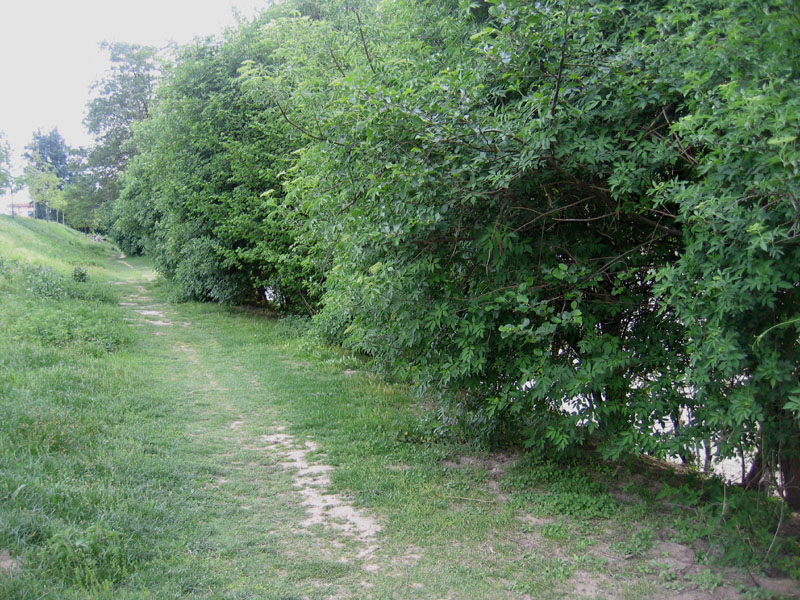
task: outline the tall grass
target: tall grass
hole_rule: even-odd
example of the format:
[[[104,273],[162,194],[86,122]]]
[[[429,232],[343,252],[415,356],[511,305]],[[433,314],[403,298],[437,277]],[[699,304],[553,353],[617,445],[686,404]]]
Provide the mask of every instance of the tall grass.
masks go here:
[[[162,395],[147,383],[146,366],[131,360],[135,334],[125,323],[114,288],[101,281],[114,275],[105,269],[110,248],[90,242],[78,233],[56,225],[20,219],[0,221],[0,467],[0,551],[8,551],[19,566],[12,576],[0,572],[0,598],[78,598],[116,588],[141,566],[167,552],[180,520],[169,507],[168,493],[143,494],[144,489],[180,490],[189,483],[180,474],[180,461],[145,456],[155,448],[170,446],[176,438],[176,426],[163,416]]]

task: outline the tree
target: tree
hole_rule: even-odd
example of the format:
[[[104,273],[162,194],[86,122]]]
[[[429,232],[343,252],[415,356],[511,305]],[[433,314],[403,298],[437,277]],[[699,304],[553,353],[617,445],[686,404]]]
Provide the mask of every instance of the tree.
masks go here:
[[[677,263],[659,273],[661,297],[676,309],[676,317],[686,324],[691,359],[685,372],[686,382],[698,391],[697,421],[714,431],[722,452],[735,453],[735,446],[757,450],[755,466],[781,474],[779,491],[794,509],[800,509],[800,221],[800,67],[795,53],[800,41],[798,4],[778,1],[759,9],[746,2],[733,2],[724,8],[704,1],[696,7],[704,17],[698,22],[686,22],[676,9],[664,19],[681,50],[659,65],[664,71],[684,83],[686,110],[672,119],[670,131],[696,174],[689,181],[668,181],[658,188],[657,199],[670,199],[678,206],[685,240]],[[745,483],[757,485],[763,474],[757,467]]]
[[[90,155],[91,165],[100,171],[104,179],[112,179],[121,174],[136,149],[133,143],[133,125],[147,118],[150,112],[160,68],[157,59],[157,48],[117,42],[103,42],[100,47],[109,52],[111,67],[105,78],[95,83],[92,90],[97,94],[87,105],[86,127],[96,138],[97,142]]]
[[[130,160],[136,153],[133,135],[133,126],[147,118],[151,110],[157,81],[161,71],[157,48],[135,44],[103,42],[100,47],[109,52],[111,67],[105,77],[93,85],[94,96],[87,105],[87,114],[84,124],[97,140],[82,164],[81,181],[70,189],[67,194],[69,201],[79,207],[81,227],[106,229],[110,224],[112,206],[120,192],[120,178]]]
[[[659,0],[614,5],[590,0],[397,2],[324,0],[304,15],[308,3],[287,1],[218,43],[198,43],[183,49],[159,93],[159,107],[135,130],[141,153],[128,164],[114,234],[153,253],[159,268],[196,298],[235,302],[271,287],[311,305],[322,293],[314,324],[328,339],[369,355],[381,367],[441,401],[443,423],[484,441],[561,452],[590,445],[608,459],[643,453],[661,457],[687,457],[700,442],[714,448],[718,458],[757,453],[758,464],[782,474],[780,491],[791,506],[800,508],[800,211],[800,65],[794,55],[800,44],[796,3],[778,0],[766,7],[743,0]]]
[[[3,133],[0,131],[0,194],[3,194],[11,190],[14,184],[14,179],[11,173],[10,154],[10,149]]]
[[[56,220],[59,220],[59,210],[62,214],[60,218],[63,222],[64,198],[62,193],[64,186],[70,183],[74,174],[70,164],[70,157],[71,151],[56,128],[45,134],[40,130],[34,132],[32,142],[26,146],[24,156],[27,162],[24,177],[27,186],[31,192],[31,196],[36,204],[35,217],[50,220],[51,210],[56,210]]]
[[[67,208],[66,223],[73,228],[87,232],[92,231],[103,230],[110,219],[107,214],[110,210],[112,199],[111,194],[116,187],[103,186],[98,183],[97,173],[89,166],[88,159],[89,151],[83,148],[71,151],[70,166],[73,174],[70,183],[63,187],[63,200]]]
[[[26,165],[24,176],[26,185],[35,204],[35,217],[51,221],[52,211],[55,210],[56,220],[59,220],[58,211],[63,211],[64,205],[63,184],[53,166],[44,162]]]
[[[686,456],[698,442],[713,443],[720,458],[756,450],[783,474],[783,493],[792,506],[800,506],[800,376],[798,295],[798,87],[796,5],[777,1],[766,11],[747,2],[645,2],[624,7],[590,2],[490,0],[485,15],[450,5],[403,2],[340,11],[337,23],[318,21],[282,40],[283,65],[277,69],[248,68],[249,89],[277,102],[285,119],[309,139],[288,187],[289,197],[306,205],[308,239],[317,245],[328,274],[318,325],[332,339],[369,354],[393,373],[415,379],[423,391],[452,399],[444,417],[487,439],[561,450],[590,442],[611,459],[630,453]],[[338,36],[342,44],[309,43]]]
[[[48,133],[43,133],[40,129],[33,133],[32,141],[25,147],[24,157],[29,164],[48,165],[52,167],[59,180],[65,183],[69,182],[71,172],[69,164],[70,149],[56,127]]]

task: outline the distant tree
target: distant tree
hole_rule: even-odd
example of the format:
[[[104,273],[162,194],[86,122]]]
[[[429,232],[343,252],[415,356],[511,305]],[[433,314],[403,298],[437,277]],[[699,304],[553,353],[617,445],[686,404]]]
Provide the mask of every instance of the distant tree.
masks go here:
[[[0,131],[0,194],[10,191],[13,185],[13,178],[11,174],[10,161],[10,149],[3,133]]]
[[[70,164],[73,173],[70,182],[63,189],[64,203],[67,208],[66,223],[73,228],[85,231],[103,230],[105,208],[110,206],[111,192],[116,190],[115,186],[111,188],[99,185],[96,172],[90,167],[88,160],[89,150],[82,148],[77,150],[73,150],[70,157]]]
[[[52,210],[55,210],[55,220],[59,220],[58,211],[63,211],[64,205],[63,189],[62,182],[58,176],[55,167],[45,162],[30,162],[25,168],[24,179],[31,196],[35,203],[35,217],[48,220],[53,218]]]
[[[315,301],[305,288],[308,272],[302,250],[295,247],[297,207],[285,204],[281,179],[291,165],[300,134],[282,120],[276,107],[253,101],[240,90],[239,69],[244,61],[256,58],[263,63],[271,61],[275,43],[255,22],[230,33],[224,44],[214,40],[199,40],[177,52],[175,65],[166,74],[159,87],[158,102],[148,119],[135,128],[139,152],[128,164],[120,197],[114,204],[114,224],[109,233],[127,253],[147,251],[161,273],[176,280],[186,298],[207,299],[225,302],[264,301],[267,289],[286,310],[306,312]]]
[[[133,142],[133,124],[143,120],[149,115],[159,71],[156,48],[134,44],[102,42],[101,47],[109,52],[111,66],[105,77],[94,84],[93,89],[96,95],[87,105],[88,111],[84,124],[97,141],[89,156],[89,166],[97,172],[101,184],[107,186],[114,183],[136,151]]]
[[[39,165],[46,164],[54,168],[56,176],[63,182],[68,182],[70,177],[69,156],[71,151],[56,127],[46,134],[40,130],[34,132],[32,140],[25,148],[24,156],[28,163]]]
[[[24,174],[24,180],[36,205],[35,217],[49,220],[52,216],[50,210],[56,210],[55,219],[63,221],[64,199],[62,192],[65,186],[71,182],[74,176],[74,172],[70,162],[70,156],[72,152],[56,128],[46,134],[40,130],[36,131],[30,144],[26,145],[24,156],[27,162]],[[63,212],[60,219],[57,211]]]
[[[78,181],[66,191],[67,201],[76,211],[70,210],[73,226],[82,229],[106,229],[104,215],[111,215],[111,206],[119,195],[121,175],[136,152],[133,136],[133,125],[147,118],[150,112],[157,80],[160,73],[156,48],[134,44],[103,42],[100,47],[109,52],[110,68],[104,77],[93,85],[94,97],[87,103],[87,115],[83,124],[95,137],[95,144],[81,159]]]

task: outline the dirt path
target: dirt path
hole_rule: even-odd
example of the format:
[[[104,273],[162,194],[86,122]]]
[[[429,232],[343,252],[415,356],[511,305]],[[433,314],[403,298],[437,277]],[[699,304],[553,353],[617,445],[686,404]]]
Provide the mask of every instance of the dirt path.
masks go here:
[[[129,313],[125,318],[131,327],[145,328],[164,345],[166,353],[189,365],[195,376],[191,393],[199,410],[195,417],[205,424],[191,433],[197,443],[213,446],[219,472],[209,486],[223,504],[226,500],[226,490],[241,486],[249,486],[251,494],[237,494],[235,501],[247,520],[260,513],[267,523],[270,519],[270,486],[275,486],[271,496],[282,496],[282,502],[303,512],[292,520],[282,523],[285,535],[295,538],[294,546],[307,549],[312,547],[328,561],[357,566],[365,575],[377,573],[381,568],[374,559],[380,548],[381,525],[376,517],[351,505],[346,498],[329,490],[331,473],[334,467],[326,463],[317,443],[310,439],[300,439],[287,432],[286,424],[270,409],[259,403],[255,411],[251,399],[258,394],[260,375],[234,363],[232,371],[220,372],[225,362],[213,339],[203,339],[203,334],[192,322],[182,317],[174,306],[154,301],[144,283],[119,283],[127,286],[119,304]],[[286,476],[281,485],[275,485],[276,469]],[[372,585],[364,580],[361,586],[366,589]]]
[[[630,562],[630,557],[612,550],[612,534],[598,530],[585,548],[559,536],[578,529],[566,519],[537,516],[511,510],[501,482],[511,462],[507,456],[485,458],[455,457],[441,462],[441,469],[474,477],[485,474],[484,490],[492,499],[475,498],[472,492],[450,491],[444,498],[463,513],[498,510],[513,515],[513,530],[487,533],[485,538],[460,547],[464,559],[436,557],[438,550],[403,542],[405,532],[386,527],[387,516],[356,507],[345,494],[333,491],[332,478],[336,471],[317,440],[293,434],[284,416],[269,401],[271,383],[244,361],[246,349],[232,351],[209,324],[186,313],[187,309],[154,301],[144,281],[126,281],[121,306],[126,309],[128,323],[152,336],[154,349],[174,363],[174,377],[188,401],[187,435],[213,467],[205,490],[219,514],[208,515],[208,544],[217,549],[197,558],[202,561],[227,560],[247,590],[270,568],[291,582],[294,569],[306,572],[304,593],[288,592],[280,598],[487,598],[485,590],[473,596],[458,591],[454,583],[446,594],[429,595],[429,575],[439,569],[469,569],[484,569],[497,573],[497,598],[603,598],[613,600],[647,596],[654,599],[719,600],[746,598],[740,591],[741,572],[710,570],[695,561],[695,549],[673,541],[656,540],[639,567]],[[521,588],[513,578],[519,567],[505,565],[516,556],[548,576],[553,569],[555,585]],[[760,586],[788,597],[800,597],[795,581],[763,578]],[[388,464],[384,467],[400,479],[416,474],[409,466]]]

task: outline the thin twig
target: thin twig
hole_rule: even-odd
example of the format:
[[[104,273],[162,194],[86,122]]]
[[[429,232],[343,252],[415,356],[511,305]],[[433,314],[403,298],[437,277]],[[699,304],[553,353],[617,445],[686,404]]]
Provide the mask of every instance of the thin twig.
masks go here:
[[[551,110],[551,117],[555,117],[555,111],[557,106],[565,62],[566,55],[567,33],[567,29],[570,10],[569,1],[565,9],[564,20],[564,28],[561,52],[560,62],[556,80],[554,96],[552,101]]]
[[[285,121],[300,132],[317,141],[327,142],[344,147],[347,145],[311,133],[307,129],[291,120],[286,112],[277,99],[278,98],[273,98],[274,101]]]
[[[357,10],[353,9],[355,15],[358,23],[360,36],[362,43],[366,56],[368,63],[373,74],[376,74],[376,71],[364,35],[362,23],[359,14]]]
[[[339,210],[335,215],[338,216],[342,214],[356,203],[362,194],[363,190],[359,190],[350,202]]]
[[[769,547],[766,553],[760,562],[759,567],[764,563],[771,553],[778,537],[780,531],[783,524],[785,513],[785,501],[780,503],[781,508],[779,522],[776,528],[776,530]]]
[[[342,66],[335,55],[332,47],[329,42],[328,48],[330,55],[337,69],[343,78],[347,77]]]

